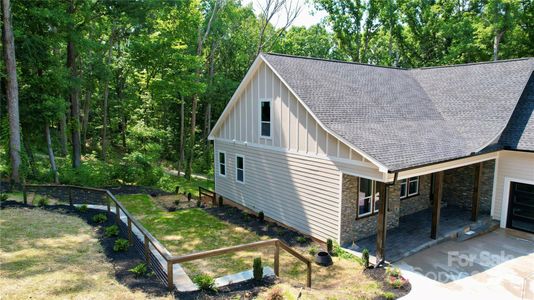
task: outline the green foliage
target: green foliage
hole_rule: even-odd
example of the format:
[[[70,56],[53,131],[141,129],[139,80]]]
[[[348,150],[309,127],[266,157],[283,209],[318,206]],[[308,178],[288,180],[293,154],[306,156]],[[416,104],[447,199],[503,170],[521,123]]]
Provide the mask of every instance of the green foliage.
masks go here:
[[[76,210],[82,213],[84,213],[88,211],[88,206],[86,204],[82,204],[82,205],[76,207]]]
[[[97,213],[99,214],[95,214],[92,218],[92,221],[98,224],[100,224],[104,223],[108,220],[107,216],[103,213]]]
[[[365,267],[365,268],[369,268],[369,253],[368,249],[364,248],[366,249],[363,249],[362,253],[362,257],[363,263]]]
[[[302,236],[297,236],[296,239],[297,242],[301,244],[303,244],[307,242],[307,238]]]
[[[0,202],[5,201],[9,200],[8,199],[8,195],[4,193],[1,193],[0,196]]]
[[[331,254],[332,256],[336,256],[341,258],[349,260],[354,261],[363,265],[363,260],[360,258],[344,250],[338,243],[334,243],[333,245],[333,249]]]
[[[43,196],[36,196],[36,197],[33,201],[34,205],[38,206],[39,207],[43,207],[49,204],[49,201],[47,197]]]
[[[333,253],[333,240],[331,239],[327,239],[327,244],[326,242],[327,248],[327,252],[331,254]]]
[[[205,274],[200,274],[193,277],[193,282],[198,286],[200,290],[209,291],[216,291],[215,284],[215,279],[209,275]]]
[[[136,278],[144,277],[145,276],[148,274],[148,269],[146,264],[144,263],[139,263],[134,267],[128,270],[132,273],[133,273]]]
[[[261,257],[255,257],[253,261],[253,276],[254,280],[258,281],[263,279],[263,267]]]
[[[382,295],[385,299],[390,300],[392,300],[396,298],[396,295],[392,292],[384,292]]]
[[[393,277],[398,278],[400,277],[401,273],[400,269],[398,267],[394,267],[388,266],[386,270],[386,274]]]
[[[261,210],[258,214],[258,220],[261,222],[263,222],[265,218],[263,210],[262,212]]]
[[[192,196],[191,192],[188,192],[187,195],[188,201],[191,201],[192,197]]]
[[[120,231],[118,226],[114,224],[114,225],[109,226],[105,228],[104,236],[109,238],[110,237],[116,237],[118,236]]]
[[[311,245],[313,246],[309,247],[308,252],[311,256],[314,256],[319,252],[319,248],[315,245]]]
[[[113,247],[113,251],[118,252],[125,252],[128,250],[129,246],[129,241],[125,239],[120,238],[116,240]]]

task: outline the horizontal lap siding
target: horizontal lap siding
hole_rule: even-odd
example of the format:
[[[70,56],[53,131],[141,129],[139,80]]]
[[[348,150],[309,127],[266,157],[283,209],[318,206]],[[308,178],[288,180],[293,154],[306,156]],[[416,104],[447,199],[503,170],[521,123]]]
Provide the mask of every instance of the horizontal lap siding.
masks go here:
[[[215,141],[215,151],[226,151],[227,176],[223,177],[216,175],[216,193],[256,211],[262,211],[269,217],[296,229],[304,233],[323,240],[330,238],[337,240],[339,232],[339,188],[340,173],[331,161],[297,156],[283,152],[236,144]],[[243,155],[245,159],[245,184],[235,182],[235,154]],[[218,174],[218,167],[216,163],[216,174]]]
[[[504,182],[506,177],[531,181],[534,181],[534,153],[504,151],[499,154],[497,165],[497,178],[495,192],[495,201],[493,209],[493,218],[501,220],[502,204],[503,200],[508,202],[508,195],[504,195]]]

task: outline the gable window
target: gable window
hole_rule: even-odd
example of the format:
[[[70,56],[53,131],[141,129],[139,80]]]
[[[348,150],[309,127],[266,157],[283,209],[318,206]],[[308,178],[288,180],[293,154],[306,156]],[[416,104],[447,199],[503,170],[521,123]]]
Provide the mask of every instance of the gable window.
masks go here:
[[[374,187],[373,181],[365,178],[360,178],[359,181],[358,207],[358,217],[362,217],[368,215],[372,213],[373,197],[373,185]]]
[[[244,157],[239,155],[236,155],[236,181],[239,182],[244,183],[245,178],[243,177],[245,176],[244,171],[245,171],[244,166]]]
[[[219,157],[219,175],[224,176],[226,176],[226,153],[221,151],[219,153],[218,159]]]
[[[419,192],[419,177],[412,177],[408,179],[404,179],[400,181],[400,198],[403,199],[412,196],[417,195]]]
[[[269,100],[261,100],[260,103],[260,122],[261,120],[260,129],[260,133],[261,137],[268,138],[272,137],[271,136],[271,101]]]

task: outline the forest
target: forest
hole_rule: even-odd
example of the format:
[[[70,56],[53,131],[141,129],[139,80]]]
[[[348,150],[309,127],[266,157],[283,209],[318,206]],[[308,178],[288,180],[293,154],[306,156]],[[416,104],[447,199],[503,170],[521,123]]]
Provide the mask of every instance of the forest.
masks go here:
[[[213,153],[207,135],[257,55],[263,51],[407,68],[487,61],[534,56],[534,5],[532,0],[311,0],[307,5],[327,14],[320,23],[307,27],[293,26],[294,19],[302,12],[304,2],[293,0],[254,0],[256,5],[249,1],[231,0],[48,0],[16,1],[2,0],[2,61],[0,86],[0,175],[3,181],[22,182],[51,182],[95,186],[126,184],[150,185],[172,190],[174,182],[169,169],[188,178],[193,174],[213,175]]]

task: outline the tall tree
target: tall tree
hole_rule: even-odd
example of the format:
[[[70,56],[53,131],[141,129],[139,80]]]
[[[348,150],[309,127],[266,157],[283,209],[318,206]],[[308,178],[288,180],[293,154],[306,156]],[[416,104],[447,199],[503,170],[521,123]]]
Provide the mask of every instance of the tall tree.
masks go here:
[[[72,156],[72,166],[77,169],[81,164],[81,148],[80,125],[80,114],[79,93],[80,95],[79,84],[76,46],[75,35],[75,30],[77,29],[74,23],[75,21],[76,5],[75,0],[70,0],[68,5],[67,12],[70,17],[67,27],[67,68],[69,69],[70,77],[70,86],[69,90],[71,130]]]
[[[2,0],[3,24],[3,42],[4,62],[6,69],[7,84],[6,89],[8,109],[9,125],[9,133],[10,141],[9,145],[11,168],[11,180],[15,183],[20,183],[21,179],[20,173],[21,163],[21,135],[19,115],[19,103],[18,86],[16,64],[14,39],[11,18],[11,6],[9,0]]]

